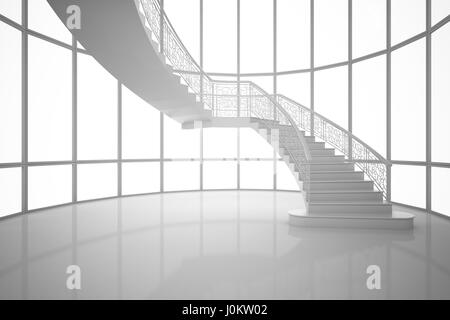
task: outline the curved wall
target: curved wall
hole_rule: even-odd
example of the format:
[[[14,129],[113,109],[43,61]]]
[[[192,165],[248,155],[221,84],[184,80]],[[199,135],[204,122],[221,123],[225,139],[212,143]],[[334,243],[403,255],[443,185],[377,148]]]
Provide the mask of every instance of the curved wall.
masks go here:
[[[450,215],[450,204],[444,195],[450,188],[450,134],[448,126],[450,95],[447,89],[450,79],[448,39],[450,35],[449,15],[450,7],[446,1],[432,1],[430,26],[427,30],[426,0],[403,1],[293,0],[193,0],[180,1],[165,0],[166,11],[193,56],[218,78],[252,80],[270,92],[284,94],[310,107],[349,129],[392,161],[392,201]],[[75,42],[44,0],[24,1],[6,0],[0,6],[0,42],[9,44],[0,51],[0,97],[2,104],[0,111],[0,217],[66,203],[124,195],[185,190],[230,189],[298,189],[286,166],[260,137],[250,129],[224,129],[184,130],[137,97],[110,75]],[[389,10],[391,18],[390,29],[385,21]],[[427,206],[427,181],[430,186]],[[426,124],[427,115],[431,117],[431,124]],[[258,5],[259,15],[252,14]],[[388,49],[387,34],[392,40]],[[204,29],[200,34],[200,20]]]

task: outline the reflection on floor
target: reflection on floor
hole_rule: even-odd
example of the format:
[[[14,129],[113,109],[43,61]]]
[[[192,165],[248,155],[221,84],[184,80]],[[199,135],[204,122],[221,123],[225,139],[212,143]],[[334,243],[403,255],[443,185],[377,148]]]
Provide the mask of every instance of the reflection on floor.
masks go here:
[[[133,298],[140,299],[184,298],[201,299],[345,299],[450,298],[450,257],[448,249],[450,238],[450,220],[417,212],[414,231],[397,231],[318,229],[301,229],[288,226],[287,210],[303,206],[299,193],[263,191],[211,191],[147,195],[98,201],[56,208],[0,221],[0,298],[125,299]],[[66,267],[72,264],[81,266],[81,290],[70,291],[66,287]],[[366,283],[368,276],[366,270],[369,265],[378,265],[381,270],[381,290],[368,290]],[[408,210],[397,207],[393,210]]]

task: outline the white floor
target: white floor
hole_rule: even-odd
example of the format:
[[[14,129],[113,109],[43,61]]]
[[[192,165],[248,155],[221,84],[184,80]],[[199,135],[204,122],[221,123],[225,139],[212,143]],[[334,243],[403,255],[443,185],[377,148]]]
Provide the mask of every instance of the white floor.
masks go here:
[[[416,211],[415,231],[391,231],[324,229],[302,229],[288,226],[287,210],[303,206],[300,194],[291,192],[253,191],[211,191],[147,195],[89,202],[73,206],[65,206],[0,221],[0,298],[127,299],[172,299],[345,299],[450,298],[450,220]],[[81,291],[71,291],[66,288],[66,267],[74,263],[81,267]],[[368,265],[378,265],[381,270],[381,290],[369,290],[366,285]],[[396,207],[395,210],[408,210]]]

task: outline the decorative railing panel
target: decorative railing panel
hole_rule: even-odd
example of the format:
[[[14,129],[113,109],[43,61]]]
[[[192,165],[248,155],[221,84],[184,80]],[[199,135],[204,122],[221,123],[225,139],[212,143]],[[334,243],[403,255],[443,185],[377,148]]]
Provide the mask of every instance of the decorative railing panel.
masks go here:
[[[353,161],[374,183],[378,190],[382,191],[385,198],[389,198],[387,182],[387,173],[389,164],[387,160],[380,155],[372,148],[344,129],[330,120],[316,113],[314,115],[314,135],[334,147],[345,155],[347,159]],[[279,103],[293,118],[297,117],[297,124],[303,131],[311,132],[310,124],[311,110],[300,104],[282,95],[277,95],[277,99]],[[350,155],[349,141],[351,141],[352,146]]]
[[[290,153],[290,158],[294,161],[295,167],[303,181],[305,190],[309,190],[311,156],[305,139],[300,129],[311,133],[311,111],[307,108],[296,102],[281,95],[271,96],[254,83],[247,81],[238,82],[234,81],[216,81],[209,77],[196,62],[185,47],[175,31],[166,15],[161,9],[157,0],[139,0],[140,8],[144,13],[147,21],[146,25],[151,31],[158,44],[160,51],[172,66],[175,73],[179,74],[182,79],[205,107],[211,110],[214,117],[247,117],[256,118],[258,122],[269,129],[277,128],[281,131],[292,133],[298,141],[299,148],[295,150],[295,154]],[[315,113],[313,118],[314,126],[314,135],[331,145],[347,156],[348,159],[354,161],[375,184],[387,199],[387,172],[388,162],[371,148],[347,131],[321,115]],[[281,148],[284,142],[280,140]],[[285,151],[290,152],[286,146]]]

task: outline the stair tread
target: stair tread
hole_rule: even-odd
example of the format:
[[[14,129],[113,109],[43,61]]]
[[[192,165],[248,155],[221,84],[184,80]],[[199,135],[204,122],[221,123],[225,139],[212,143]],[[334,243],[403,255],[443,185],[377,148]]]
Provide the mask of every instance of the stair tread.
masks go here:
[[[400,213],[402,214],[392,212],[392,214],[369,214],[365,213],[357,214],[359,213],[349,214],[336,214],[332,213],[310,214],[305,214],[301,216],[295,215],[298,217],[308,218],[315,219],[331,218],[338,219],[353,219],[376,220],[393,220],[414,219],[414,215],[406,213]]]
[[[330,170],[321,170],[319,171],[314,171],[314,173],[322,173],[326,174],[341,173],[363,173],[363,171],[344,170],[328,171]]]
[[[381,191],[371,190],[310,190],[309,193],[320,194],[337,193],[335,194],[348,193],[357,194],[362,193],[366,194],[367,193],[381,193]]]
[[[363,182],[367,183],[371,183],[374,181],[366,180],[313,180],[315,181],[310,181],[310,183],[363,183]]]
[[[309,205],[333,206],[383,206],[391,206],[393,205],[384,201],[380,202],[381,201],[370,201],[364,202],[354,201],[352,202],[309,202]]]

